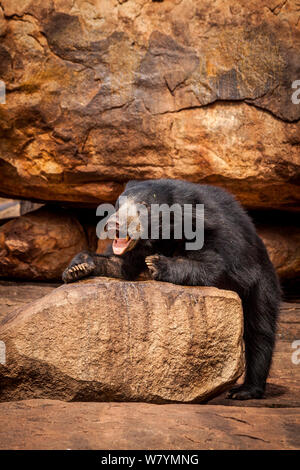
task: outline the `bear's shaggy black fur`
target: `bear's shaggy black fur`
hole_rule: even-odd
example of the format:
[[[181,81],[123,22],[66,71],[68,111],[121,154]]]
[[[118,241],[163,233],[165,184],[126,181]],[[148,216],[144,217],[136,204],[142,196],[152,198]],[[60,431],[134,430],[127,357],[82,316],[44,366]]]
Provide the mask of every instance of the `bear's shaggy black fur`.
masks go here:
[[[211,286],[236,291],[242,300],[244,315],[244,331],[246,362],[246,370],[244,383],[233,388],[229,393],[229,397],[237,399],[261,398],[264,393],[266,381],[270,368],[275,338],[276,322],[280,300],[280,287],[273,267],[269,259],[265,246],[257,234],[249,217],[232,195],[220,188],[175,180],[162,179],[128,183],[122,196],[127,196],[136,203],[158,204],[204,204],[205,217],[204,230],[204,246],[198,250],[186,251],[185,240],[150,240],[138,240],[133,249],[119,256],[114,255],[111,247],[104,256],[82,251],[77,255],[63,274],[63,282],[71,282],[90,275],[110,276],[130,280],[137,279],[140,273],[148,269],[153,279],[177,284]]]

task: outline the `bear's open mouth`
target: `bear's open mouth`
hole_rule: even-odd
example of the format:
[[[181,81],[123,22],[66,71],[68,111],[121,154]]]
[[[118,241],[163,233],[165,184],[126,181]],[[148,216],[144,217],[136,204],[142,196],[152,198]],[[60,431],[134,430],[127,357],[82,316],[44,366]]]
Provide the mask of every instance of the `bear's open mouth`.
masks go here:
[[[103,230],[109,234],[109,238],[113,239],[112,247],[114,255],[122,255],[127,252],[133,249],[138,241],[138,240],[129,236],[127,232],[127,226],[121,225],[119,222],[118,218],[115,214],[109,218]]]
[[[116,237],[113,242],[112,246],[113,252],[116,255],[121,255],[132,249],[136,245],[137,241],[131,238],[127,235],[127,237],[125,238],[120,238]]]

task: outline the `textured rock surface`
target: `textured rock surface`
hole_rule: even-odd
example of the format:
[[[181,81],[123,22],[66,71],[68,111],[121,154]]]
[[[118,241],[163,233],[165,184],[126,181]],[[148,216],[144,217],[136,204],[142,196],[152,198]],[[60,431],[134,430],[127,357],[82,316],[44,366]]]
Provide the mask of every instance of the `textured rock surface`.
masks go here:
[[[0,277],[33,280],[61,280],[61,274],[72,258],[80,251],[88,248],[88,244],[86,236],[82,227],[76,218],[64,211],[60,211],[41,208],[41,209],[17,218],[10,221],[0,227]]]
[[[269,409],[237,408],[232,406],[188,405],[159,405],[139,403],[65,403],[49,400],[30,400],[13,403],[0,403],[0,449],[80,449],[141,450],[155,449],[173,450],[193,449],[197,450],[226,449],[300,449],[300,436],[297,430],[299,423],[299,409]]]
[[[7,316],[0,329],[0,339],[6,344],[6,365],[0,365],[1,400],[48,397],[67,400],[142,401],[166,402],[173,401],[185,402],[200,401],[223,390],[242,373],[242,312],[240,300],[235,293],[212,288],[184,287],[155,282],[124,282],[103,278],[95,279],[61,287],[39,300]]]
[[[11,312],[25,305],[46,295],[60,285],[53,283],[37,282],[32,283],[26,282],[15,282],[11,281],[1,280],[0,283],[0,322]]]
[[[300,106],[292,103],[292,82],[300,77],[300,21],[297,1],[251,0],[246,2],[177,0],[159,3],[148,0],[121,1],[47,0],[2,0],[0,10],[0,73],[7,86],[7,104],[0,107],[0,125],[2,129],[0,144],[0,194],[39,200],[58,200],[97,205],[100,200],[112,202],[121,191],[126,180],[136,178],[178,177],[221,185],[231,190],[249,207],[299,208],[299,128]]]
[[[34,203],[27,201],[21,200],[23,201],[16,201],[18,200],[0,198],[0,224],[4,223],[6,219],[14,218],[40,208],[43,204]]]

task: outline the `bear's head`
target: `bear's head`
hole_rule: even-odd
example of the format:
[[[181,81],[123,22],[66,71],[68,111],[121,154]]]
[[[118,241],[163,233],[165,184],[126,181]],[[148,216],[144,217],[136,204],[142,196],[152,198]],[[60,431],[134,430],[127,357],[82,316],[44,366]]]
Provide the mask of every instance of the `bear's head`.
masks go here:
[[[108,218],[105,227],[105,231],[109,233],[109,238],[113,239],[112,248],[115,255],[122,255],[133,249],[139,243],[150,244],[154,243],[158,240],[171,240],[182,241],[187,233],[186,228],[189,225],[191,236],[187,238],[192,240],[195,235],[194,229],[196,216],[195,207],[191,204],[190,214],[186,208],[186,194],[180,194],[178,183],[174,186],[174,181],[168,180],[149,180],[145,181],[132,181],[127,184],[124,191],[120,196],[116,204],[116,212]],[[183,227],[183,223],[187,226]]]
[[[154,214],[153,207],[169,202],[168,193],[160,181],[130,181],[126,186],[124,191],[117,200],[115,213],[109,217],[105,226],[105,230],[113,240],[112,248],[115,255],[122,255],[133,249],[140,240],[149,240],[154,233],[155,238],[159,238],[159,233],[155,237],[154,230],[154,225],[156,225],[156,231],[159,230],[159,219],[154,220]]]

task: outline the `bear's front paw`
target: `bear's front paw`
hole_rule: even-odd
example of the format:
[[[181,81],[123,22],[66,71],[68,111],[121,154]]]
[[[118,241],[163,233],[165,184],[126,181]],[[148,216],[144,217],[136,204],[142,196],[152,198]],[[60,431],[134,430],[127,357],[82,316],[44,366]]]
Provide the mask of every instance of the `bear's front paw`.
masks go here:
[[[82,278],[89,276],[93,271],[95,269],[95,265],[91,260],[90,262],[86,262],[70,266],[63,272],[62,279],[65,283],[68,283],[77,281]]]
[[[161,255],[156,254],[146,257],[145,261],[148,268],[150,272],[152,278],[155,280],[167,281],[169,267],[168,260],[165,256],[161,256]]]

